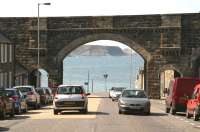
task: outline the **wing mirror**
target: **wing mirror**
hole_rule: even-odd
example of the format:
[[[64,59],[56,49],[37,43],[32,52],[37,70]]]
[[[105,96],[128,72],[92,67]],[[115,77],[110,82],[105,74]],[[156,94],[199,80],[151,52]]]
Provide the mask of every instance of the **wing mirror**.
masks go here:
[[[88,93],[85,95],[88,96],[92,94]]]

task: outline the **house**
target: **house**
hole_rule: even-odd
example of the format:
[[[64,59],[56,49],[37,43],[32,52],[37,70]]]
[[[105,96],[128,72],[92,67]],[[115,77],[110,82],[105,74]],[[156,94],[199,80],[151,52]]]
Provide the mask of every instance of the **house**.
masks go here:
[[[15,71],[14,64],[14,44],[2,34],[0,32],[0,88],[5,88],[12,87],[14,84],[14,75]]]

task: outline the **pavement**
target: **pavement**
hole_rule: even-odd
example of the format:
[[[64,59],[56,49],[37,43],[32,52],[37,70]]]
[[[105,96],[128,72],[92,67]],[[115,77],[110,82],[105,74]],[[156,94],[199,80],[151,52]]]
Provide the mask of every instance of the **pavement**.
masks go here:
[[[21,132],[64,132],[62,131],[69,132],[200,132],[200,121],[195,122],[191,119],[187,119],[184,114],[181,113],[177,115],[173,116],[169,114],[164,113],[164,105],[162,100],[151,100],[151,115],[147,116],[138,113],[132,114],[118,114],[118,109],[117,102],[113,102],[113,101],[102,94],[98,94],[96,95],[91,95],[89,99],[89,114],[81,114],[77,112],[73,111],[69,112],[65,112],[60,115],[53,115],[52,106],[46,106],[39,110],[31,110],[26,114],[22,115],[18,115],[14,118],[9,118],[6,120],[0,122],[0,131]]]

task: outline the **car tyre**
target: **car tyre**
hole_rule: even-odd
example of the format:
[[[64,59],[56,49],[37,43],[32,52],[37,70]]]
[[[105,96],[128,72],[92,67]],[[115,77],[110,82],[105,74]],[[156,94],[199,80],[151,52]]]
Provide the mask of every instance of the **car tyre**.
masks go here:
[[[120,109],[118,113],[121,114],[122,114],[122,111]]]
[[[14,117],[15,114],[14,103],[11,111],[9,115],[11,116],[9,117]]]
[[[6,112],[4,108],[3,108],[1,112],[0,113],[0,120],[4,120],[6,117]]]
[[[39,108],[38,107],[37,99],[34,105],[34,108],[35,110]]]
[[[54,109],[54,111],[53,109],[54,115],[58,115],[59,111]]]
[[[170,108],[166,107],[165,110],[166,113],[169,113],[170,112]]]
[[[86,114],[88,113],[88,108],[87,107],[84,109],[80,110],[81,113]]]
[[[22,110],[24,111],[22,112],[27,113],[28,109],[28,105],[26,103],[25,105],[25,109]]]
[[[193,113],[194,121],[198,121],[199,120],[199,116],[197,110],[195,109]]]
[[[189,112],[187,108],[186,115],[186,116],[188,119],[192,117],[192,116]]]
[[[145,111],[145,115],[150,115],[150,108],[146,113]]]
[[[170,112],[173,116],[174,115],[176,114],[176,111],[174,107],[172,106],[171,105]]]
[[[21,114],[22,110],[21,111],[21,106],[20,104],[17,110],[16,109],[16,114]]]

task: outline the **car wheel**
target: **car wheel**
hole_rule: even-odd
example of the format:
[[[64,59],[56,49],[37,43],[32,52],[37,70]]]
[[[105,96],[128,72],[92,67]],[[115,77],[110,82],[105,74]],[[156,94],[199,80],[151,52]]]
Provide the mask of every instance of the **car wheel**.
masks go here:
[[[170,112],[170,107],[169,109],[166,105],[165,112],[168,113]]]
[[[192,117],[190,116],[192,116],[189,112],[187,108],[186,115],[186,116],[188,119]]]
[[[172,106],[171,105],[170,112],[173,116],[174,115],[176,114],[176,111],[174,107]]]
[[[6,112],[4,108],[3,108],[1,112],[0,113],[0,120],[4,120],[6,117]]]
[[[59,111],[54,109],[54,111],[53,109],[54,115],[58,115]]]
[[[88,109],[86,105],[86,108],[79,111],[82,112],[80,113],[87,114],[88,113]]]
[[[119,112],[117,113],[122,114],[122,112],[119,108]]]
[[[145,111],[145,115],[150,115],[150,108],[146,113]]]
[[[194,121],[198,121],[199,120],[199,116],[197,110],[194,110],[193,114],[194,120]]]
[[[39,102],[37,105],[38,110],[40,107],[41,109],[41,104]]]
[[[25,113],[27,113],[28,109],[28,105],[26,103],[25,105],[25,109],[22,111]]]
[[[15,114],[14,103],[13,106],[9,115],[11,116],[9,117],[14,117]]]
[[[19,105],[17,110],[16,113],[17,114],[21,114],[21,105]]]

